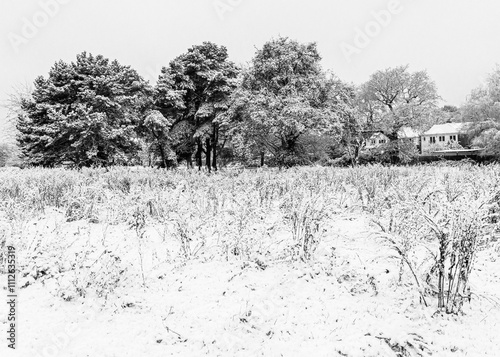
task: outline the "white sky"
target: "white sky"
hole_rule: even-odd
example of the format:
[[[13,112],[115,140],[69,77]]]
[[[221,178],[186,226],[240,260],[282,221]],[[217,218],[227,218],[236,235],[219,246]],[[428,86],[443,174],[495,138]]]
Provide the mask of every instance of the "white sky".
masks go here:
[[[306,42],[316,41],[323,59],[323,67],[334,72],[343,80],[359,84],[367,80],[370,74],[379,69],[409,64],[411,70],[426,69],[436,84],[445,104],[460,105],[466,98],[471,89],[478,86],[500,61],[500,2],[496,0],[300,0],[56,0],[0,0],[0,101],[5,100],[12,87],[27,82],[32,83],[37,75],[46,75],[56,60],[72,61],[82,51],[98,54],[131,66],[147,79],[154,82],[163,66],[193,45],[208,40],[227,47],[231,59],[238,63],[248,62],[265,41],[280,35]],[[374,16],[389,8],[393,10],[392,16]],[[6,112],[0,108],[0,125],[4,119]],[[55,1],[62,3],[55,8]],[[352,54],[346,55],[347,48]]]

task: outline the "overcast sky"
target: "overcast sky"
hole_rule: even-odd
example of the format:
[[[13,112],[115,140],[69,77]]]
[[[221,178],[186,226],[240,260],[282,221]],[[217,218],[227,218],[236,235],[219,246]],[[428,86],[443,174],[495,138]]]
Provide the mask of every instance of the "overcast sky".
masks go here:
[[[500,61],[500,2],[495,0],[285,0],[16,0],[0,0],[0,100],[5,100],[12,87],[26,82],[31,83],[38,74],[46,76],[51,66],[58,60],[73,61],[78,53],[85,51],[105,56],[131,66],[147,79],[154,83],[162,67],[193,45],[208,40],[227,47],[231,59],[237,63],[246,63],[266,41],[279,35],[305,42],[316,42],[323,59],[323,68],[330,70],[347,82],[362,83],[376,70],[407,64],[411,70],[426,70],[436,83],[444,104],[459,105],[464,102],[471,89],[478,86]],[[0,124],[7,113],[0,108]]]

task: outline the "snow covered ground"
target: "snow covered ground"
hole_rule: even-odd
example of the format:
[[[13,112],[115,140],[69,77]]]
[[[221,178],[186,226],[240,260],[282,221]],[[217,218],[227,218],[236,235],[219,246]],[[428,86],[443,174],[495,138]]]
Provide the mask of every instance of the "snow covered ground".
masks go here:
[[[473,298],[460,315],[436,314],[436,298],[428,297],[430,307],[424,307],[411,278],[406,276],[398,283],[399,263],[390,249],[377,238],[377,229],[364,214],[342,212],[330,220],[320,244],[309,262],[287,259],[272,259],[264,254],[248,259],[206,259],[202,256],[186,261],[168,258],[180,243],[153,226],[147,228],[139,249],[134,231],[123,225],[106,225],[83,220],[70,222],[55,210],[25,226],[26,236],[33,240],[24,254],[34,253],[36,244],[64,248],[64,256],[54,247],[54,254],[32,259],[33,263],[19,279],[19,315],[18,349],[14,352],[6,348],[5,337],[0,347],[0,356],[103,356],[339,356],[500,356],[500,257],[492,248],[480,252],[471,279]],[[6,317],[0,316],[1,331],[7,331]],[[83,269],[75,269],[80,262],[95,262]],[[2,274],[2,287],[7,277]],[[90,255],[83,259],[84,251]]]

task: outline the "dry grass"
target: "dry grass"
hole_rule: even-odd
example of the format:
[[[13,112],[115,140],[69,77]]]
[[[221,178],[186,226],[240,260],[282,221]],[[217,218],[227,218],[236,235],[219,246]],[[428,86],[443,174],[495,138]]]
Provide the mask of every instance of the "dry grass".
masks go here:
[[[325,226],[333,216],[346,211],[369,215],[379,228],[381,237],[395,249],[395,258],[400,260],[400,281],[406,279],[413,281],[425,304],[436,295],[438,307],[450,312],[459,313],[462,302],[471,297],[467,279],[472,269],[476,251],[489,246],[489,238],[496,226],[500,192],[500,171],[498,166],[481,167],[465,164],[456,166],[439,165],[403,168],[372,166],[349,169],[319,168],[303,168],[280,171],[275,170],[229,171],[209,175],[195,171],[170,171],[141,168],[84,169],[80,171],[56,169],[1,170],[0,177],[1,220],[9,227],[0,234],[0,247],[9,239],[22,251],[20,268],[38,279],[41,267],[34,267],[34,262],[63,259],[71,244],[62,233],[52,241],[25,236],[25,228],[29,223],[53,210],[63,214],[67,222],[85,222],[89,226],[124,226],[134,234],[137,244],[136,258],[141,268],[142,282],[146,287],[145,259],[148,229],[154,229],[162,234],[165,255],[157,258],[157,263],[219,260],[244,260],[266,264],[274,261],[299,259],[306,261],[314,259],[314,251],[325,233]],[[120,283],[115,271],[105,268],[100,272],[91,270],[91,256],[97,255],[103,268],[113,260],[121,262],[121,257],[106,253],[107,246],[103,239],[103,249],[83,245],[79,263],[50,273],[55,277],[63,272],[82,269],[88,273],[74,278],[82,297],[83,291],[93,286],[101,296],[106,296]],[[82,283],[82,276],[92,277]]]

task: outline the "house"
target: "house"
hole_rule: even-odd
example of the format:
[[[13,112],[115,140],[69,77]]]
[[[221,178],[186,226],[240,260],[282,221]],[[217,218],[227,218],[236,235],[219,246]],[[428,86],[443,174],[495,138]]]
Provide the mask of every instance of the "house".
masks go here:
[[[390,142],[390,139],[381,131],[376,131],[371,133],[371,136],[368,137],[366,141],[366,149],[372,149],[378,147],[382,145]],[[410,127],[403,127],[397,132],[398,140],[406,141],[407,142],[412,142],[417,148],[420,142],[419,137],[419,133]]]
[[[444,124],[438,124],[433,126],[421,135],[421,153],[427,153],[446,149],[459,148],[467,141],[466,138],[467,130],[470,124],[471,123],[446,123]]]
[[[427,131],[421,134],[411,127],[403,127],[397,132],[398,141],[398,145],[400,149],[404,147],[408,149],[410,147],[402,144],[407,143],[411,143],[417,150],[423,156],[452,157],[459,158],[481,156],[484,149],[478,148],[470,148],[470,140],[468,131],[472,124],[469,121],[464,123],[452,123],[438,124],[433,126]],[[391,141],[388,136],[381,131],[364,131],[364,135],[366,142],[365,148],[368,150],[378,148]]]
[[[365,149],[371,149],[376,148],[384,144],[389,143],[390,139],[382,132],[380,131],[376,131],[371,134],[366,141]]]

